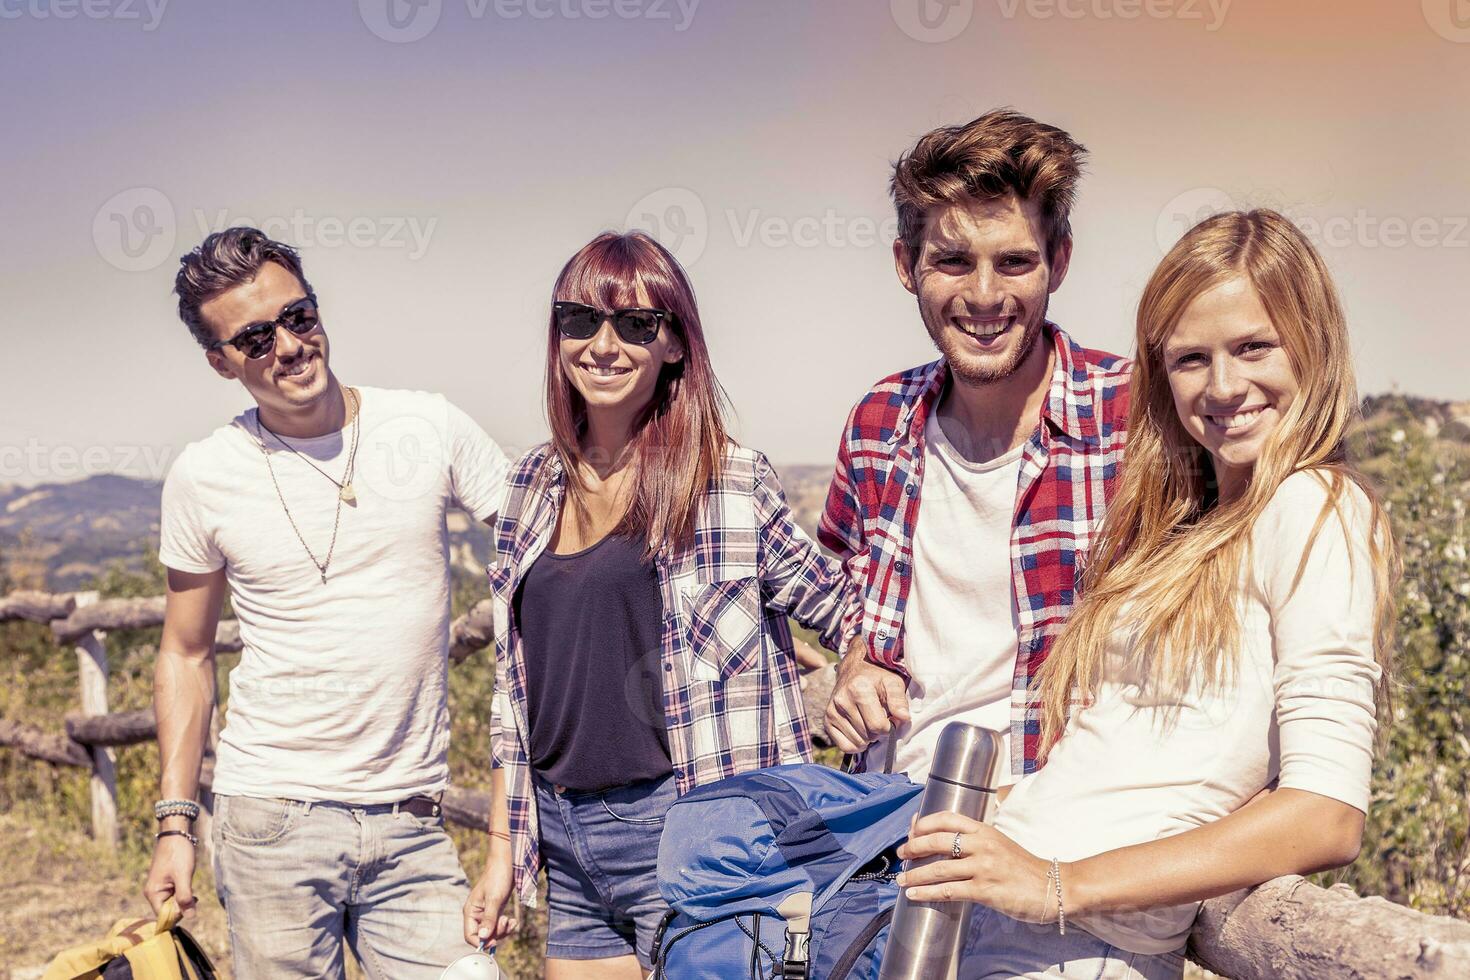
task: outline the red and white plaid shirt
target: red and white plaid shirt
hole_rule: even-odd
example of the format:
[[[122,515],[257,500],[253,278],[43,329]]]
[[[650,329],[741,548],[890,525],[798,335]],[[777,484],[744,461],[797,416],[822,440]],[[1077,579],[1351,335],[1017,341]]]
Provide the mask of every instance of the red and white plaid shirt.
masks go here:
[[[1012,689],[1012,770],[1019,775],[1038,769],[1040,706],[1032,687],[1054,640],[1073,609],[1083,561],[1110,499],[1124,450],[1131,362],[1117,356],[1082,348],[1050,322],[1044,335],[1055,351],[1054,370],[1038,426],[1024,447],[1011,538],[1011,553],[1019,639]],[[904,611],[911,584],[913,541],[921,498],[926,423],[949,377],[947,363],[942,359],[886,378],[861,399],[849,416],[819,531],[820,541],[838,555],[862,592],[862,601],[852,614],[869,644],[869,659],[907,676],[903,663]]]

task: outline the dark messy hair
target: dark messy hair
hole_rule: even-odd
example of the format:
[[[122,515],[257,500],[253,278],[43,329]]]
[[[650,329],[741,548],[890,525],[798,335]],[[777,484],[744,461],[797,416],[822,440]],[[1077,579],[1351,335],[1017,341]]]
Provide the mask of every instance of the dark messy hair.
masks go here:
[[[289,245],[272,240],[257,228],[240,226],[209,234],[199,246],[181,258],[174,289],[179,298],[179,315],[197,342],[208,350],[213,347],[215,338],[199,312],[203,304],[231,288],[253,280],[265,262],[274,262],[292,272],[309,295],[314,298],[313,290],[305,278],[297,251]]]

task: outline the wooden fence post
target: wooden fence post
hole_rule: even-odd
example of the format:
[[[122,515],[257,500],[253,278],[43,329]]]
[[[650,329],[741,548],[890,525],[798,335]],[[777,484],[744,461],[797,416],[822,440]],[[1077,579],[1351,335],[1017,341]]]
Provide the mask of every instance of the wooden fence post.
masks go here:
[[[93,746],[89,750],[92,758],[91,801],[93,836],[107,848],[115,850],[118,844],[115,753],[111,747]],[[81,637],[76,646],[78,662],[81,708],[83,716],[101,716],[109,714],[107,689],[109,671],[104,630],[92,630]],[[96,602],[96,593],[78,594],[78,607]]]

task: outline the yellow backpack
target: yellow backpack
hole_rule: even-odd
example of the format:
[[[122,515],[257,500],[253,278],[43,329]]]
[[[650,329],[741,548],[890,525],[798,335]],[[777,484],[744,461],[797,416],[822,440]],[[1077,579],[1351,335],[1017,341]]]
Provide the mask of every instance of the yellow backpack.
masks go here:
[[[216,980],[216,971],[196,941],[178,923],[183,915],[174,899],[170,898],[164,902],[155,921],[147,919],[127,919],[116,922],[105,939],[77,946],[58,955],[43,975],[42,980]]]

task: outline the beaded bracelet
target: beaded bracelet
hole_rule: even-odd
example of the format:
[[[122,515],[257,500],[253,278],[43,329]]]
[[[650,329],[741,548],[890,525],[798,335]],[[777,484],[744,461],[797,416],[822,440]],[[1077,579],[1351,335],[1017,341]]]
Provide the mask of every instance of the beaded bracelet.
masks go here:
[[[1059,935],[1066,935],[1066,915],[1063,900],[1063,895],[1060,868],[1058,860],[1054,857],[1051,863],[1051,877],[1054,881],[1058,915]]]
[[[195,801],[175,799],[158,801],[154,806],[155,819],[161,821],[168,817],[175,816],[183,816],[192,822],[198,818],[200,811],[199,805]]]
[[[187,839],[191,845],[197,847],[198,843],[198,838],[193,834],[189,832],[181,830],[165,830],[155,834],[155,839],[160,840],[165,837],[174,836],[181,836]]]

